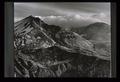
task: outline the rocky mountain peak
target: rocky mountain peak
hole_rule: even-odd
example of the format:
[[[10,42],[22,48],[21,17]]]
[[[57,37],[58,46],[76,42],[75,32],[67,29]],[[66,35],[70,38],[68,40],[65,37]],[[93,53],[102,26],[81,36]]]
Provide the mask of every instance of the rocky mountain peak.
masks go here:
[[[71,31],[61,30],[61,27],[53,25],[49,25],[43,22],[40,18],[34,17],[31,15],[15,23],[14,32],[15,38],[14,38],[15,58],[15,72],[17,77],[60,77],[64,76],[67,72],[67,70],[69,74],[72,73],[68,71],[72,71],[74,73],[75,70],[78,74],[78,76],[84,76],[84,73],[86,73],[86,76],[89,76],[89,73],[92,73],[88,70],[88,71],[85,69],[90,69],[93,68],[93,65],[97,67],[94,68],[96,69],[94,73],[90,75],[96,75],[94,74],[98,73],[99,67],[95,65],[97,63],[101,65],[100,69],[101,67],[110,68],[105,66],[109,64],[109,61],[105,58],[107,58],[105,53],[105,56],[99,55],[99,53],[95,53],[93,46],[93,44],[88,40],[84,38],[80,35],[76,33]],[[104,71],[100,71],[100,74],[101,72],[104,76]],[[106,62],[102,64],[98,62]]]

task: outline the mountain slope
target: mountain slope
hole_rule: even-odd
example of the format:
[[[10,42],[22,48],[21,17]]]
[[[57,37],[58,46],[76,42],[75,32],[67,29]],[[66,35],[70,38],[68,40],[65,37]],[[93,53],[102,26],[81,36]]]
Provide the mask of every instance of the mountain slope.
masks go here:
[[[94,47],[96,52],[100,54],[99,55],[103,58],[105,58],[106,55],[106,59],[112,60],[111,59],[111,28],[108,24],[100,22],[96,22],[96,23],[91,24],[85,28],[83,32],[80,34],[84,35],[82,36],[91,42],[93,43]]]
[[[34,16],[30,16],[22,20],[17,22],[16,24],[15,22],[15,31],[14,29],[16,44],[18,44],[22,46],[23,44],[23,47],[32,48],[30,47],[34,48],[49,47],[55,44],[54,40],[48,36],[45,32],[47,31],[45,30],[40,26],[45,23],[38,18],[32,17]]]
[[[101,76],[106,75],[105,77],[109,77],[109,59],[106,58],[106,56],[102,56],[101,58],[100,54],[95,51],[93,43],[87,40],[78,34],[74,32],[71,31],[61,30],[61,27],[53,25],[49,25],[45,23],[40,19],[32,16],[29,16],[24,19],[15,23],[14,35],[15,35],[14,41],[15,55],[15,76],[18,77],[65,77],[69,70],[70,71],[69,74],[76,71],[76,72],[80,72],[78,73],[78,77],[88,77],[93,76],[100,77],[98,71],[99,72],[103,75]],[[94,66],[97,64],[95,63],[100,64],[100,70],[98,66]],[[106,71],[102,71],[105,70],[101,67],[102,64],[104,68],[106,68]],[[93,71],[91,75],[90,70]],[[98,76],[94,75],[97,73],[98,73]],[[94,71],[93,70],[95,67],[96,71]],[[105,62],[103,63],[101,64],[101,62]]]
[[[83,37],[89,40],[102,41],[112,41],[110,40],[111,38],[111,28],[108,24],[100,22],[96,22],[96,23],[91,24],[85,28],[85,30],[80,34],[86,35]]]
[[[86,40],[83,38],[78,34],[74,32],[66,31],[61,31],[56,34],[57,41],[56,42],[63,46],[64,46],[73,50],[77,52],[76,53],[80,52],[81,53],[85,51],[86,53],[87,54],[83,54],[86,55],[91,56],[93,54],[89,54],[89,52],[93,52],[94,50],[93,51],[93,47],[92,43],[87,40]],[[88,54],[87,52],[88,50]]]

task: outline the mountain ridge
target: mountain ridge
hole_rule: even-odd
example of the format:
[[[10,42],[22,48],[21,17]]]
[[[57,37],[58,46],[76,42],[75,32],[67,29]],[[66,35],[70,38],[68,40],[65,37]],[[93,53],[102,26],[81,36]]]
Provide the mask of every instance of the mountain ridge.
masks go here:
[[[49,77],[49,76],[53,77],[57,76],[56,77],[64,76],[63,72],[64,73],[66,73],[67,70],[77,70],[77,66],[79,65],[80,66],[86,67],[87,64],[88,68],[92,66],[93,63],[98,61],[104,62],[104,61],[109,63],[109,57],[104,56],[100,56],[99,54],[94,51],[94,45],[88,40],[84,38],[80,35],[74,32],[61,29],[61,27],[53,25],[49,25],[45,23],[38,18],[32,16],[28,16],[28,17],[22,20],[17,22],[15,25],[14,35],[15,35],[14,41],[15,55],[16,56],[15,63],[16,73],[18,76],[29,77],[34,77],[38,76],[43,77]],[[87,72],[85,69],[82,73]],[[110,68],[108,67],[104,67],[108,69]],[[101,70],[103,74],[105,73]],[[89,74],[85,75],[88,76],[89,76]],[[92,74],[94,75],[96,72]],[[18,72],[22,71],[21,72],[21,73]],[[99,70],[97,67],[96,68]],[[35,72],[37,71],[38,73]],[[80,71],[80,73],[79,76],[81,73]],[[23,75],[22,73],[23,71]]]
[[[30,36],[40,36],[38,35],[42,36],[42,39],[46,39],[42,41],[47,41],[49,42],[45,44],[48,45],[46,44],[51,44],[51,46],[54,46],[56,44],[56,40],[58,44],[59,43],[60,46],[62,41],[62,45],[67,48],[67,47],[73,49],[77,49],[81,51],[82,50],[87,50],[92,52],[92,51],[94,52],[93,46],[91,42],[83,38],[83,37],[76,33],[71,31],[67,31],[63,30],[63,31],[60,29],[57,30],[56,32],[52,31],[52,29],[57,28],[55,25],[55,28],[53,24],[51,29],[50,27],[52,26],[50,24],[50,26],[45,23],[42,21],[41,23],[41,19],[37,18],[38,17],[29,16],[26,18],[22,20],[24,21],[26,19],[33,20],[32,22],[34,26],[31,27],[33,27],[37,30],[35,30],[36,33],[34,33],[34,30],[35,29],[30,30],[27,32],[24,32],[27,34],[28,32],[29,37]],[[100,26],[98,25],[102,23],[94,23],[95,25],[98,24],[96,25]],[[33,30],[33,33],[34,34],[30,33],[30,34],[29,36],[29,33],[29,32],[31,32],[32,32],[32,30]],[[24,30],[28,29],[26,27],[25,29],[22,30]],[[88,27],[90,26],[94,24],[92,24],[88,26]],[[47,28],[51,30],[47,30],[46,30]],[[28,27],[29,30],[31,28]],[[21,30],[20,26],[19,29]],[[18,32],[20,33],[23,31]],[[104,23],[101,24],[105,24],[106,23]],[[32,39],[35,40],[35,38]],[[43,25],[48,25],[46,26]],[[58,29],[59,28],[61,27],[58,27]],[[24,22],[23,24],[25,24]],[[30,22],[31,24],[31,21]],[[15,31],[16,33],[16,30]]]

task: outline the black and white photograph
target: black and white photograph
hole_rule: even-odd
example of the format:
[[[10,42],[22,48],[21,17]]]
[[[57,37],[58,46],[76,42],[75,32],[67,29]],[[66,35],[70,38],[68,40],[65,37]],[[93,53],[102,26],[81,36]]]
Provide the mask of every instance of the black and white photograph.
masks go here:
[[[95,78],[101,78],[105,77],[110,78],[111,76],[111,21],[111,6],[110,2],[14,2],[14,42],[13,40],[14,48],[14,77],[20,77],[29,78],[33,77],[46,78],[66,78],[64,77],[71,78],[71,77],[78,78],[86,77]]]

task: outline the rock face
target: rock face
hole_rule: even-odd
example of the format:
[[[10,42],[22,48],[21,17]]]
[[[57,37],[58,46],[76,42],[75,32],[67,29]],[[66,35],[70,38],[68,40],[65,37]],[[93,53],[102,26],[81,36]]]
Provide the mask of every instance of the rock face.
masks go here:
[[[70,31],[66,31],[62,29],[61,28],[61,27],[53,25],[49,25],[45,23],[40,19],[32,16],[30,16],[15,23],[14,30],[14,36],[15,36],[14,40],[15,60],[15,77],[110,77],[110,60],[105,56],[101,53],[96,52],[95,48],[93,43],[74,32]]]

